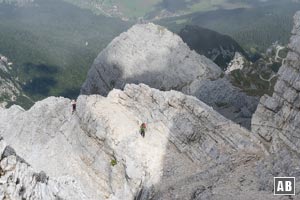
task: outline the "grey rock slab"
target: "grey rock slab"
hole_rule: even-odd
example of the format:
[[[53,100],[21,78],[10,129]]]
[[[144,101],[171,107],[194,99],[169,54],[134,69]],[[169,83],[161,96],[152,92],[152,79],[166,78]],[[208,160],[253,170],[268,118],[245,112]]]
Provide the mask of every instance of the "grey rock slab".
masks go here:
[[[163,92],[149,87],[143,84],[138,85],[130,84],[125,86],[124,91],[113,89],[106,98],[98,95],[80,96],[77,102],[77,110],[73,115],[69,99],[51,97],[36,103],[31,109],[27,111],[14,107],[0,111],[0,133],[8,144],[16,150],[17,154],[29,163],[34,171],[41,172],[34,175],[39,184],[54,183],[53,189],[46,192],[58,191],[62,199],[72,199],[77,194],[84,199],[133,199],[145,187],[148,195],[152,194],[164,198],[165,191],[171,188],[179,188],[190,183],[185,191],[176,189],[170,194],[170,198],[175,197],[181,198],[191,196],[202,184],[210,184],[211,177],[220,178],[229,168],[227,166],[233,165],[233,160],[237,160],[247,154],[259,157],[265,152],[258,139],[247,130],[227,119],[207,105],[196,98],[176,91]],[[140,136],[139,127],[143,121],[148,125],[145,138]],[[112,166],[112,160],[116,160],[116,165]],[[75,187],[77,192],[70,196]]]

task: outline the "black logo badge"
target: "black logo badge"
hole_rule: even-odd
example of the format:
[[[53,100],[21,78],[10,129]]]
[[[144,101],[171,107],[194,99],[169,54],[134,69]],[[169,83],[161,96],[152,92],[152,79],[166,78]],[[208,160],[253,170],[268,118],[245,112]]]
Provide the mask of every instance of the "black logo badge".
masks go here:
[[[295,195],[295,177],[274,177],[274,195]]]

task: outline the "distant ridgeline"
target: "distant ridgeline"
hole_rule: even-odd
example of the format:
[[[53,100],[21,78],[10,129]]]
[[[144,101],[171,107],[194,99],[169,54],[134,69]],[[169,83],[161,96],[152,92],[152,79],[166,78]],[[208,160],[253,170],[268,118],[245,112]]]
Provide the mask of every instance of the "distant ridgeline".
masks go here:
[[[278,41],[283,44],[287,44],[290,36],[289,33],[292,27],[292,17],[294,13],[300,9],[300,5],[299,1],[293,0],[271,0],[267,1],[255,0],[236,0],[234,1],[226,0],[217,1],[205,0],[123,0],[63,0],[79,7],[91,10],[95,13],[120,18],[123,20],[132,20],[136,21],[140,19],[157,23],[166,27],[173,32],[178,32],[186,25],[196,25],[210,29],[230,36],[242,46],[245,50],[253,55],[263,52],[275,42]]]
[[[213,11],[199,12],[195,12],[190,14],[162,19],[156,22],[157,23],[166,27],[171,31],[179,33],[181,29],[188,25],[195,25],[222,33],[231,37],[241,45],[249,54],[254,55],[264,53],[273,43],[277,41],[282,44],[287,44],[290,37],[290,31],[292,28],[293,16],[296,11],[300,10],[300,3],[298,2],[287,0],[274,0],[261,3],[253,4],[252,7],[246,8],[230,9],[232,10],[217,9]]]
[[[10,4],[18,6],[25,6],[29,4],[34,2],[34,0],[0,0],[0,3]]]
[[[236,41],[230,37],[211,30],[194,25],[187,25],[182,29],[180,30],[179,35],[188,46],[193,50],[202,55],[204,55],[212,60],[223,70],[228,74],[232,84],[251,96],[261,96],[265,94],[272,94],[274,90],[274,86],[276,82],[277,78],[276,74],[286,56],[287,48],[278,44],[276,41],[265,53],[260,53],[259,57],[257,58],[250,57]]]
[[[103,14],[107,16],[116,17],[122,18],[124,20],[137,19],[141,18],[149,20],[155,20],[170,17],[179,16],[196,12],[202,12],[218,10],[231,10],[241,8],[249,8],[256,7],[261,5],[263,6],[280,2],[286,2],[291,0],[276,0],[263,2],[260,0],[237,0],[233,1],[227,0],[216,1],[206,0],[142,0],[77,0],[63,0],[77,6],[83,8],[90,10],[97,14]]]

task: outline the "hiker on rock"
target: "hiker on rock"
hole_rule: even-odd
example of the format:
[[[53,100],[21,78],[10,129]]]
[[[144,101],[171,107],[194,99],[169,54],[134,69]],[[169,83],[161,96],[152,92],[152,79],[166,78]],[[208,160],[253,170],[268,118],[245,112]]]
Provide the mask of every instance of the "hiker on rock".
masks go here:
[[[143,136],[141,137],[145,137],[146,125],[145,123],[142,123],[140,127],[140,134]]]
[[[76,100],[73,99],[71,102],[72,106],[72,115],[76,110]]]

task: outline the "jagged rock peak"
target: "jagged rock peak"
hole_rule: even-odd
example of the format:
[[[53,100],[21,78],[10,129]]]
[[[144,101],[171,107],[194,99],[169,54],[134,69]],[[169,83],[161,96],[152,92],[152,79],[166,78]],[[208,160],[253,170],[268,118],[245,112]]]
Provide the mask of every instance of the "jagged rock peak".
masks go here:
[[[211,80],[219,78],[222,73],[220,69],[210,60],[203,56],[199,55],[194,51],[191,51],[189,47],[185,44],[179,36],[169,31],[165,28],[151,23],[146,24],[139,24],[135,25],[126,32],[117,37],[108,45],[106,49],[102,51],[96,59],[81,90],[81,94],[99,94],[106,95],[112,88],[123,88],[126,83],[144,83],[154,88],[165,90],[175,89],[178,90],[189,86],[192,82],[209,79]]]

